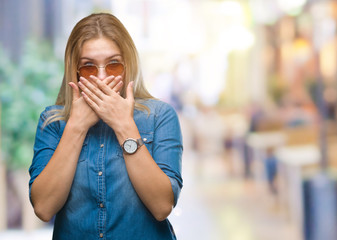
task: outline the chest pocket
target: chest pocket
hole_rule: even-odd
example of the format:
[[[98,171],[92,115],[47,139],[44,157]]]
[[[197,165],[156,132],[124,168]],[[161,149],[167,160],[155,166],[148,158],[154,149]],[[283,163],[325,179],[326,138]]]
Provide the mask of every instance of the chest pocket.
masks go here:
[[[87,158],[88,160],[88,151],[89,153],[88,149],[89,135],[90,134],[88,134],[85,139],[83,143],[83,144],[79,157],[78,162],[82,162],[86,160]]]
[[[144,143],[151,155],[152,157],[153,149],[153,133],[144,133],[140,132],[141,137]]]

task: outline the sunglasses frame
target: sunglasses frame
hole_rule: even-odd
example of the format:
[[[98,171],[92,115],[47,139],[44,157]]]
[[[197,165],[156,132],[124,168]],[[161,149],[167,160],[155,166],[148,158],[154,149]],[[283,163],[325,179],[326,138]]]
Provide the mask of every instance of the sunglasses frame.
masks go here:
[[[123,71],[121,75],[123,75],[125,72],[125,68],[126,68],[124,64],[125,63],[118,62],[116,63],[108,63],[103,66],[98,66],[95,64],[88,65],[84,65],[80,66],[77,70],[78,75],[81,77],[84,77],[80,75],[80,70],[82,67],[93,66],[97,68],[97,73],[98,75],[99,68],[104,68],[104,69],[107,74],[106,67],[107,65],[112,64],[112,65],[117,64],[121,64],[123,67]],[[113,75],[108,75],[111,76]]]

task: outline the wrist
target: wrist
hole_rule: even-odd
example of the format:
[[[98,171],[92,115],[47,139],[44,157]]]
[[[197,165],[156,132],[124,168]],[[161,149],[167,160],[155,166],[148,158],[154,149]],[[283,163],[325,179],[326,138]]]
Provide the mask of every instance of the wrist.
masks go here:
[[[68,129],[75,133],[77,133],[81,135],[83,134],[86,135],[89,128],[85,126],[82,124],[78,123],[78,122],[71,119],[70,118],[67,122],[66,127]]]
[[[132,138],[136,139],[140,138],[140,135],[137,126],[132,118],[132,121],[122,121],[120,122],[121,124],[117,130],[115,130],[115,133],[118,141],[121,146],[127,138]]]

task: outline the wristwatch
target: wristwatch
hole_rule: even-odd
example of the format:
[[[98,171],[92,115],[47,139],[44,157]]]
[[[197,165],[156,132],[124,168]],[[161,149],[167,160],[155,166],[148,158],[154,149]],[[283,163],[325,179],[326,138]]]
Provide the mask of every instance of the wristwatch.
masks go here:
[[[137,139],[129,138],[127,139],[126,139],[122,145],[123,150],[128,154],[133,154],[137,151],[139,147],[141,147],[144,143],[142,139],[142,138]]]

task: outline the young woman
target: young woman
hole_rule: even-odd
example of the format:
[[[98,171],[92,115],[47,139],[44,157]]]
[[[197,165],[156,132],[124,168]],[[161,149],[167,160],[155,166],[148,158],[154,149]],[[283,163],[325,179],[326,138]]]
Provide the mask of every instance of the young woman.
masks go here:
[[[48,221],[55,215],[53,239],[137,239],[154,240],[175,239],[174,232],[167,218],[177,201],[182,185],[181,171],[182,139],[177,115],[171,106],[153,98],[147,91],[144,86],[136,48],[128,32],[119,20],[111,14],[93,14],[78,22],[70,35],[65,52],[65,72],[61,88],[55,105],[47,107],[42,113],[38,124],[34,148],[34,156],[30,170],[30,198],[36,214],[42,221]]]

